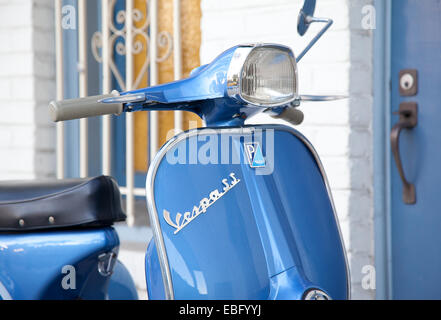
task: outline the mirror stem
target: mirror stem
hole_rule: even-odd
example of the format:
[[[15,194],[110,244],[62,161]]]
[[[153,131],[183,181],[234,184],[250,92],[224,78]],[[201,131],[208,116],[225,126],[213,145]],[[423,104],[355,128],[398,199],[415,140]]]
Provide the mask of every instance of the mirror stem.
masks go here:
[[[333,19],[323,18],[319,18],[308,16],[306,16],[305,19],[307,24],[310,24],[315,22],[326,23],[326,24],[320,31],[311,41],[304,50],[300,53],[296,59],[297,64],[303,57],[322,36],[330,27],[333,23]]]

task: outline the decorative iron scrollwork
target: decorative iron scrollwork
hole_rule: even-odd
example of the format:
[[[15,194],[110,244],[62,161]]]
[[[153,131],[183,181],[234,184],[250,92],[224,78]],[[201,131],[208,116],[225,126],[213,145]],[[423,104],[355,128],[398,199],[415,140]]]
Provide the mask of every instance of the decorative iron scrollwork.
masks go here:
[[[128,21],[125,10],[120,10],[114,14],[117,0],[110,0],[109,7],[110,14],[102,19],[109,19],[108,23],[109,27],[109,35],[108,44],[110,49],[109,67],[117,82],[120,88],[124,91],[126,90],[126,84],[115,62],[114,54],[125,56],[127,51],[126,48],[128,28],[130,28],[132,38],[130,42],[132,45],[132,52],[134,56],[141,54],[145,51],[146,53],[144,64],[132,80],[132,88],[138,88],[143,78],[146,74],[151,61],[148,48],[151,44],[148,32],[150,21],[147,13],[135,8],[133,9],[132,18],[133,24],[128,27]],[[171,54],[173,50],[173,42],[172,35],[166,31],[162,31],[158,33],[158,46],[166,49],[164,54],[160,57],[155,57],[155,62],[158,63],[164,62]],[[103,60],[100,52],[103,46],[103,35],[102,31],[96,31],[91,38],[91,48],[93,56],[98,63],[102,63]],[[138,28],[136,24],[144,20],[144,23]],[[121,38],[124,41],[116,41]],[[141,36],[144,40],[139,39]]]

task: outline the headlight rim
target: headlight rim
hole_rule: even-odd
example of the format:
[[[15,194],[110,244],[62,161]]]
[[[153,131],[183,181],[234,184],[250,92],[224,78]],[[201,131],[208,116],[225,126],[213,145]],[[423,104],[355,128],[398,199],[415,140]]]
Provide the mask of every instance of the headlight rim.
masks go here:
[[[233,98],[243,103],[263,108],[269,108],[287,105],[299,98],[298,91],[298,72],[296,60],[293,51],[287,46],[277,44],[261,43],[259,44],[251,44],[239,45],[233,54],[228,71],[227,78],[227,93],[230,98]],[[294,68],[295,80],[295,85],[293,97],[290,99],[282,102],[270,103],[257,103],[253,101],[250,101],[243,96],[241,91],[242,85],[242,71],[250,54],[255,50],[263,47],[278,49],[287,52],[291,60]]]

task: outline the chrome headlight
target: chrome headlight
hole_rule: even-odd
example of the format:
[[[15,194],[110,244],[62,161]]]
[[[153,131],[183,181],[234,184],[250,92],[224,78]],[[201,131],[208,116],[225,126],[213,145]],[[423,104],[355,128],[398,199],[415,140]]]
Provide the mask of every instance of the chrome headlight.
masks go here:
[[[272,45],[261,45],[252,47],[239,47],[236,51],[231,62],[228,74],[228,80],[227,84],[229,96],[234,96],[249,104],[266,107],[271,106],[278,106],[290,103],[297,97],[297,69],[295,59],[291,50],[287,47]]]

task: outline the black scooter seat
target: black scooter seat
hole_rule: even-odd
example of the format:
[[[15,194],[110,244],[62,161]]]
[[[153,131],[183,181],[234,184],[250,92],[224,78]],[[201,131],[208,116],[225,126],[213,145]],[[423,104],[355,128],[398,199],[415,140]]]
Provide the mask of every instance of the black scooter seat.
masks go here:
[[[111,225],[117,221],[124,221],[126,217],[121,206],[121,197],[117,183],[113,178],[105,176],[83,179],[73,179],[38,181],[0,181],[0,231],[27,231],[47,229],[82,227],[102,227]]]

